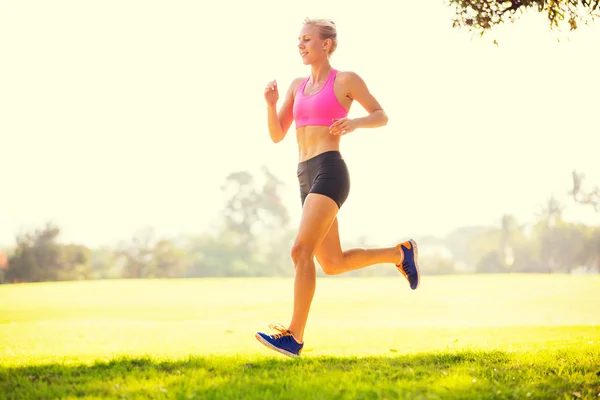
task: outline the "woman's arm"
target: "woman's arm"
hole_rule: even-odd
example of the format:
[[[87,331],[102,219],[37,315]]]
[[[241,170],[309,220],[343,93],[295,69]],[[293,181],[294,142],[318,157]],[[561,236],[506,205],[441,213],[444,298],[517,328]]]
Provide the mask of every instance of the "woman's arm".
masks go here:
[[[293,121],[293,114],[294,94],[298,86],[302,83],[303,79],[301,78],[297,78],[290,84],[279,112],[278,113],[276,105],[278,98],[277,82],[273,82],[266,87],[265,96],[267,100],[267,118],[269,133],[272,140],[275,143],[282,141],[286,135]]]
[[[347,96],[359,102],[369,114],[368,116],[351,119],[344,118],[336,121],[330,128],[330,133],[337,135],[342,135],[353,131],[359,128],[374,128],[384,126],[388,123],[388,118],[385,112],[375,97],[370,92],[364,80],[357,74],[353,72],[342,72],[338,74],[344,86]]]

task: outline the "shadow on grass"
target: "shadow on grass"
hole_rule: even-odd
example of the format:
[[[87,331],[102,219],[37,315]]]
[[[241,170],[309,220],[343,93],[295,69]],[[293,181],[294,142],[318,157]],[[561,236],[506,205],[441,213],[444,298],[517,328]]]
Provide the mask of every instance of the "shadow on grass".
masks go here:
[[[90,365],[70,365],[54,364],[20,367],[0,367],[0,398],[10,399],[84,397],[119,398],[234,399],[248,398],[267,399],[326,399],[467,398],[471,399],[496,398],[596,398],[600,392],[600,350],[583,352],[561,351],[538,353],[510,353],[498,351],[465,351],[403,355],[356,357],[305,357],[297,360],[280,357],[221,356],[191,357],[185,360],[163,361],[146,358],[122,358]]]

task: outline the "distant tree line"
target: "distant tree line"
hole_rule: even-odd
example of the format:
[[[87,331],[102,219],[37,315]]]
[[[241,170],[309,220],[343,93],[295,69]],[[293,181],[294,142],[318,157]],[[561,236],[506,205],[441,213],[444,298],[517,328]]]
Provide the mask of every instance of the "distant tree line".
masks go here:
[[[153,230],[143,230],[113,248],[89,248],[81,244],[63,244],[59,242],[60,228],[52,223],[16,237],[16,244],[0,255],[0,281],[6,283],[101,279],[132,279],[155,278],[294,276],[294,269],[289,255],[295,232],[291,227],[288,211],[281,200],[280,194],[283,183],[267,169],[262,168],[262,184],[258,184],[256,177],[246,171],[232,172],[225,180],[221,189],[229,195],[221,214],[219,226],[214,232],[179,238],[158,238]],[[551,196],[533,226],[521,224],[511,215],[503,215],[498,226],[460,227],[444,237],[419,237],[422,250],[420,257],[423,274],[490,273],[570,273],[576,270],[583,272],[600,272],[600,227],[568,222],[562,218],[564,206]],[[569,193],[580,207],[600,208],[600,193],[598,189],[584,190],[584,175],[573,172],[573,189]],[[378,265],[349,273],[345,276],[377,276],[398,274],[392,265]],[[352,242],[344,242],[343,247],[369,247],[365,238]]]

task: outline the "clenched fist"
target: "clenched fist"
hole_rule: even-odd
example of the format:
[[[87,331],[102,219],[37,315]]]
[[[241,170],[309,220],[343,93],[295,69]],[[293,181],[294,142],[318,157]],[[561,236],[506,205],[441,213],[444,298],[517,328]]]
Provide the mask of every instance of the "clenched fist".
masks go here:
[[[277,84],[276,80],[269,82],[266,87],[264,95],[268,105],[270,106],[274,106],[276,105],[279,98]]]

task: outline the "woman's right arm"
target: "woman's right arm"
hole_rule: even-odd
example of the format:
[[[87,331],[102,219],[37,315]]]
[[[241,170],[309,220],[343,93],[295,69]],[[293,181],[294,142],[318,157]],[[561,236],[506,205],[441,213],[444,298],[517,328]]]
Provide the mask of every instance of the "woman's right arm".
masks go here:
[[[296,78],[290,85],[278,114],[276,104],[277,106],[278,94],[277,83],[274,81],[267,85],[265,92],[265,98],[267,101],[268,127],[270,136],[273,142],[277,143],[283,140],[287,133],[293,121],[293,114],[294,94],[299,85],[303,82],[303,78]]]

